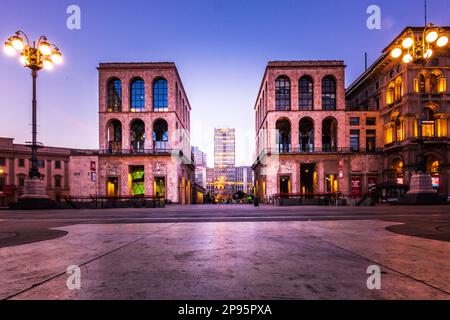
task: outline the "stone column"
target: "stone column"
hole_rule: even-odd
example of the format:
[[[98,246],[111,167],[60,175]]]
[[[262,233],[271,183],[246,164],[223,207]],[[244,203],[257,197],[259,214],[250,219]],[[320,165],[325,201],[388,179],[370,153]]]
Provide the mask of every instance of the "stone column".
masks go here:
[[[47,175],[46,173],[47,179],[47,188],[52,188],[52,162],[51,160],[47,160]]]

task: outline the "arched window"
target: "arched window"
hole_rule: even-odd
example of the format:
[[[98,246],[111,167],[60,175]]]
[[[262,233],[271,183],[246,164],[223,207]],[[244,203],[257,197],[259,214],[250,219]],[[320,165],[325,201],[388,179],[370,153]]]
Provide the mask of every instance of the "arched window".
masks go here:
[[[299,110],[313,110],[313,82],[311,77],[309,76],[304,76],[299,79]]]
[[[120,121],[115,119],[108,121],[107,128],[107,146],[108,150],[107,150],[109,153],[120,152],[122,151],[122,126]]]
[[[322,110],[329,110],[331,111],[336,110],[336,83],[335,79],[331,76],[325,76],[322,80]]]
[[[300,119],[299,128],[299,151],[302,152],[313,152],[314,150],[314,123],[312,119],[308,117],[307,117]]]
[[[435,135],[435,122],[436,120],[434,116],[434,112],[431,108],[425,107],[422,112],[422,136],[425,137],[434,137]]]
[[[279,76],[275,81],[275,106],[276,110],[281,111],[286,111],[290,110],[291,96],[291,90],[290,81],[288,77],[284,76]]]
[[[389,105],[394,103],[395,99],[395,84],[393,81],[388,84],[386,95],[386,104]]]
[[[153,85],[153,110],[156,111],[168,111],[168,83],[166,79],[162,78],[161,78],[157,80],[156,80]]]
[[[145,149],[145,125],[143,121],[139,119],[132,121],[130,125],[130,141],[131,151],[134,152],[143,152]]]
[[[420,74],[419,77],[419,92],[421,93],[425,93],[426,91],[426,76],[424,74]]]
[[[145,85],[144,80],[140,78],[136,78],[131,82],[130,99],[130,111],[133,112],[138,112],[145,111]]]
[[[397,101],[401,99],[403,95],[403,81],[401,77],[398,77],[395,81],[394,99],[394,101]]]
[[[433,70],[430,75],[430,92],[435,94],[444,93],[446,92],[446,79],[443,75],[443,73],[439,70]]]
[[[332,117],[327,117],[329,118],[324,119],[322,123],[322,151],[325,152],[336,152],[337,150],[337,121],[336,119]]]
[[[122,87],[121,82],[118,78],[113,78],[108,81],[107,92],[107,111],[110,112],[121,112],[122,110]]]
[[[153,129],[153,145],[154,149],[159,150],[167,150],[168,148],[169,135],[168,134],[168,125],[166,121],[162,119],[159,119],[154,122]]]
[[[280,153],[286,153],[290,152],[291,146],[291,126],[289,120],[285,119],[281,119],[276,122],[276,141],[277,151]]]

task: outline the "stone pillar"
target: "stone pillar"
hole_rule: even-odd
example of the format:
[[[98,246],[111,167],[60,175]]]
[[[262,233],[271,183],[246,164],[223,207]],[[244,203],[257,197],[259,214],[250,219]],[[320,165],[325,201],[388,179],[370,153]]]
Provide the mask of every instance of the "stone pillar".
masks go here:
[[[65,189],[69,189],[69,178],[70,180],[69,171],[69,161],[64,161],[64,187]],[[97,178],[98,180],[98,177]]]
[[[15,163],[14,158],[9,158],[9,184],[11,185],[15,185]]]
[[[47,174],[46,172],[47,180],[47,188],[50,189],[52,188],[52,162],[51,160],[47,160],[46,162],[47,168]]]

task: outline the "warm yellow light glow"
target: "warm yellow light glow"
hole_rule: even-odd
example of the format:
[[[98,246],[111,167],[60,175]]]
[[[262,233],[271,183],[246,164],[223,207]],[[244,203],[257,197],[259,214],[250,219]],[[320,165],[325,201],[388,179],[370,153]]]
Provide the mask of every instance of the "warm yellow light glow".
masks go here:
[[[406,49],[410,48],[414,43],[414,42],[413,38],[409,37],[405,38],[402,42],[402,46]]]
[[[54,51],[52,54],[51,58],[53,62],[57,64],[61,64],[63,61],[62,54],[58,51]]]
[[[433,31],[428,32],[426,36],[426,41],[430,43],[432,43],[437,40],[438,36],[438,34],[435,30],[431,30]]]
[[[5,42],[5,44],[4,51],[7,55],[12,56],[16,53],[16,51],[10,42]]]
[[[391,52],[391,56],[396,59],[397,58],[401,56],[402,52],[401,48],[398,47],[394,48]]]
[[[29,61],[26,55],[25,54],[21,54],[20,59],[20,63],[21,61],[22,65],[26,66],[29,65]]]
[[[448,42],[448,37],[446,36],[441,36],[437,41],[437,46],[442,47],[446,46]]]
[[[39,45],[39,49],[42,54],[47,56],[51,54],[52,52],[50,44],[46,41],[42,41]]]
[[[43,68],[47,70],[52,70],[53,68],[53,63],[51,59],[50,58],[46,58],[43,63]]]
[[[15,36],[11,37],[11,43],[15,50],[21,51],[23,50],[25,46],[23,42],[23,39],[19,36]]]
[[[412,54],[407,53],[409,54],[405,54],[403,57],[403,62],[406,63],[410,63],[413,59],[411,55]]]
[[[3,174],[4,172],[4,170],[2,169],[0,169],[0,174]]]
[[[424,54],[424,58],[427,59],[428,59],[432,56],[433,52],[432,49],[428,49],[426,53]]]

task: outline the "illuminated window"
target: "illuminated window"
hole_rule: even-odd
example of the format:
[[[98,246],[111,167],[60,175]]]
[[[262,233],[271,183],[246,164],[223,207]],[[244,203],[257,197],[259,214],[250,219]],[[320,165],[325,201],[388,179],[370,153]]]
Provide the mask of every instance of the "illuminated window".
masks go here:
[[[389,105],[394,103],[395,99],[395,86],[394,82],[390,82],[387,89],[386,96],[386,104]]]
[[[400,100],[402,98],[403,94],[403,82],[401,78],[402,77],[398,77],[395,81],[394,99],[396,101]]]
[[[322,80],[322,110],[332,110],[330,111],[336,110],[336,83],[335,79],[331,76],[325,76]]]
[[[154,111],[168,111],[168,84],[166,79],[161,78],[161,79],[156,80],[153,85],[153,107]]]
[[[299,83],[299,110],[312,110],[313,108],[313,82],[310,76],[304,76],[300,78]]]
[[[376,151],[376,130],[366,130],[366,151],[368,152],[372,152]]]
[[[145,185],[144,180],[145,182],[144,166],[130,166],[129,171],[129,179],[130,185],[131,195],[144,195],[145,193]]]
[[[276,110],[282,111],[286,111],[290,110],[291,96],[290,98],[291,93],[290,82],[289,78],[285,76],[281,76],[276,79],[275,84],[275,106]]]
[[[429,108],[424,108],[422,114],[422,136],[425,137],[434,137],[435,135],[435,123],[434,112]]]
[[[439,161],[433,161],[431,164],[429,171],[432,179],[432,185],[434,189],[439,189],[440,186],[439,171],[440,164]]]
[[[137,78],[131,82],[130,99],[130,110],[133,112],[137,112],[144,111],[145,109],[145,84],[143,79]]]
[[[403,178],[404,176],[404,165],[402,160],[400,159],[395,159],[392,163],[391,167],[394,172],[396,181],[396,183],[403,184],[404,180]]]
[[[121,82],[119,79],[116,78],[112,79],[108,82],[107,97],[107,111],[110,112],[121,112],[122,108],[122,87]]]
[[[400,118],[400,116],[397,116],[395,123],[395,127],[396,139],[397,142],[403,141],[405,137],[404,136],[404,120],[403,122]]]

